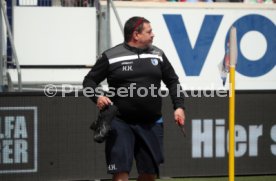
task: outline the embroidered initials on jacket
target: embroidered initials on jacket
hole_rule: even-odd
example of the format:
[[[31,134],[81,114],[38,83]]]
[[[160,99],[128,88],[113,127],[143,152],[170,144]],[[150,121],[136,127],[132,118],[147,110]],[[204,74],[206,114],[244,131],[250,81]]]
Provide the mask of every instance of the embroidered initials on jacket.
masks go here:
[[[122,71],[133,71],[132,66],[133,65],[126,65],[122,66]]]

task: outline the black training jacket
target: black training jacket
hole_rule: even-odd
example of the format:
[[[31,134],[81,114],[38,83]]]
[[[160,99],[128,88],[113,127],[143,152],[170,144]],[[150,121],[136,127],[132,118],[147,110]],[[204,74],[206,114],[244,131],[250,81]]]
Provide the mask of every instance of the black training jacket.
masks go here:
[[[184,109],[184,97],[180,87],[178,77],[163,51],[154,46],[146,49],[140,49],[132,47],[125,43],[122,43],[104,52],[90,71],[85,77],[83,83],[84,90],[88,88],[92,89],[95,94],[89,94],[90,98],[96,103],[99,92],[97,88],[99,83],[103,81],[106,77],[108,82],[109,92],[105,93],[119,109],[118,117],[127,122],[151,122],[155,121],[161,117],[162,96],[163,97],[165,93],[160,91],[161,80],[164,82],[168,89],[173,103],[174,109],[179,108],[179,107]]]

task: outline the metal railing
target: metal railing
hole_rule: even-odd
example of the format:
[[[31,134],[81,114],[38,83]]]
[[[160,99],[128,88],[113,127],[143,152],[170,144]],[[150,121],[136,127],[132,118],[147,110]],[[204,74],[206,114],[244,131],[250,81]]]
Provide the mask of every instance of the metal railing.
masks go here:
[[[18,79],[18,89],[21,93],[22,89],[22,79],[20,65],[18,59],[14,42],[14,40],[11,30],[7,15],[6,10],[4,7],[5,7],[5,3],[4,0],[1,0],[0,5],[1,15],[2,13],[4,18],[5,24],[7,29],[8,37],[10,41],[13,54],[13,59],[12,63],[14,63],[16,67],[17,71]],[[2,52],[1,53],[2,55]]]

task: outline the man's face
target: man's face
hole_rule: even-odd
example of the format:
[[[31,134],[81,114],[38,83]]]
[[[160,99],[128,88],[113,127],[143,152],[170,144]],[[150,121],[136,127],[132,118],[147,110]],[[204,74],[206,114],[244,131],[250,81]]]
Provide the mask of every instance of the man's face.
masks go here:
[[[143,25],[143,29],[141,33],[138,33],[137,31],[137,42],[141,48],[145,48],[150,46],[151,45],[153,41],[154,35],[152,31],[151,25],[148,23],[144,23]]]

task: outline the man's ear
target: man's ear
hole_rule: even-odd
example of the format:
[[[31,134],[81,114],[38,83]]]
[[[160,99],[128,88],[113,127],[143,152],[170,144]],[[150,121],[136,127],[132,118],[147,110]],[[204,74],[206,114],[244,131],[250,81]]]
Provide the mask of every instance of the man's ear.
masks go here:
[[[138,39],[139,33],[136,31],[134,31],[133,34],[133,39],[137,41]]]

